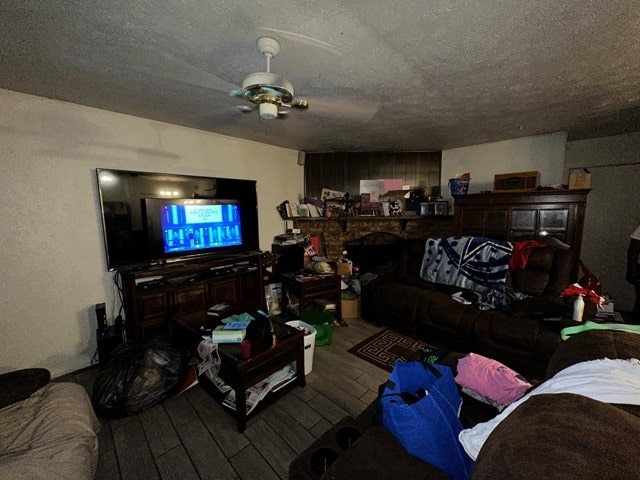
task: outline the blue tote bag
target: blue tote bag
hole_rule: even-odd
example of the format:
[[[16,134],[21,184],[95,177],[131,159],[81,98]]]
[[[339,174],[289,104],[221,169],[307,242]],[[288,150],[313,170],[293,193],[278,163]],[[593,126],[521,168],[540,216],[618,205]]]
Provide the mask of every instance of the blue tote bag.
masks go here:
[[[469,480],[473,467],[473,461],[466,453],[458,439],[458,435],[462,428],[458,415],[461,399],[449,367],[437,364],[429,365],[417,362],[396,362],[380,399],[382,410],[382,423],[396,438],[410,454],[440,468],[453,480]]]

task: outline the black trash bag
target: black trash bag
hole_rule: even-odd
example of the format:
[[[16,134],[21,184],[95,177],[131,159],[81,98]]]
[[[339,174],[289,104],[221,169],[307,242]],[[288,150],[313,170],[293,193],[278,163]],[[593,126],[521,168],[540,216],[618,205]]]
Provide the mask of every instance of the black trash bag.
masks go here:
[[[124,405],[130,387],[142,365],[143,352],[140,346],[130,342],[125,342],[114,349],[110,359],[104,370],[99,373],[94,382],[92,397],[92,403],[95,411],[100,414],[115,418],[123,417],[127,415]]]
[[[155,338],[143,346],[143,364],[131,385],[125,402],[127,414],[133,415],[162,401],[175,393],[176,389],[182,384],[186,370],[186,359],[182,352],[165,339]]]
[[[114,350],[111,359],[103,371],[96,377],[93,390],[92,403],[96,412],[107,417],[118,418],[136,414],[160,402],[174,393],[181,383],[185,372],[186,363],[184,355],[167,340],[158,337],[152,339],[141,346],[133,343],[124,343]]]

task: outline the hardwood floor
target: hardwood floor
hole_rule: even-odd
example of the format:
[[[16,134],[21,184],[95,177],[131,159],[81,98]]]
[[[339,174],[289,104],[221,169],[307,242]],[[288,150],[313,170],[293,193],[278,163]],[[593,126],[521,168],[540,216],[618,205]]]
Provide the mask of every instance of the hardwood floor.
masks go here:
[[[357,416],[376,397],[378,385],[386,381],[389,373],[347,352],[348,348],[377,332],[380,328],[361,320],[349,320],[349,326],[333,328],[332,345],[314,347],[313,371],[306,377],[306,388],[297,387],[251,419],[244,433],[240,434],[232,417],[198,385],[138,415],[115,420],[100,418],[102,426],[99,436],[100,453],[96,478],[102,480],[190,479],[243,480],[258,479],[287,479],[289,465],[294,458],[333,425],[347,415]],[[91,368],[73,375],[65,376],[57,381],[74,381],[85,386],[90,395],[97,368]]]

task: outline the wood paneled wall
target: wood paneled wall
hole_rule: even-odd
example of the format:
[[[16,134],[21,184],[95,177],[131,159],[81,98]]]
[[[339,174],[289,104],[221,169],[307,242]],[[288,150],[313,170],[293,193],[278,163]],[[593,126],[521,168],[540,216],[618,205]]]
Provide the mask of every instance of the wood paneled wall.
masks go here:
[[[441,158],[441,152],[332,152],[330,153],[311,153],[306,155],[305,162],[305,197],[319,197],[321,192],[322,188],[348,192],[352,197],[359,194],[360,179],[391,179],[400,178],[413,188],[423,188],[426,195],[438,195],[440,186]],[[435,186],[437,191],[432,191]]]

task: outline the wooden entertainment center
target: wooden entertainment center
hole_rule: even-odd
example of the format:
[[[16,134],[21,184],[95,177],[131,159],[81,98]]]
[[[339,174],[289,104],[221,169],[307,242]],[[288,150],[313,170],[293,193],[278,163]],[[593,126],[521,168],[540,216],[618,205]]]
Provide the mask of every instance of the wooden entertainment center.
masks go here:
[[[124,297],[127,331],[133,341],[140,342],[157,332],[168,332],[171,316],[204,309],[216,303],[225,302],[233,304],[246,311],[253,311],[264,308],[264,300],[262,254],[258,252],[247,252],[195,261],[186,261],[154,266],[141,270],[130,270],[120,272]]]

